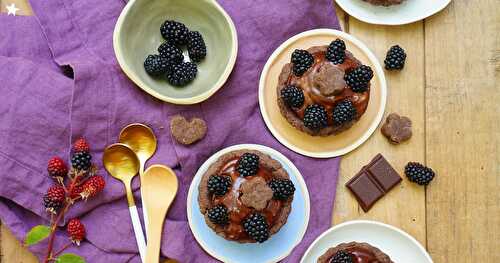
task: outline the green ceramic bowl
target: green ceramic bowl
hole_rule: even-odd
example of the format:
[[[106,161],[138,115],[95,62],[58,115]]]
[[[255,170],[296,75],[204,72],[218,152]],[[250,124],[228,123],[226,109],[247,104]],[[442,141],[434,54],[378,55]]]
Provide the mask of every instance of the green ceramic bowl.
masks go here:
[[[236,29],[230,17],[215,0],[132,0],[124,7],[115,27],[113,39],[114,48],[117,59],[122,69],[134,83],[151,95],[164,101],[177,104],[194,104],[206,100],[218,90],[225,83],[233,68],[236,60],[238,46]],[[185,87],[175,87],[171,85],[163,78],[152,78],[144,70],[143,63],[148,54],[157,54],[157,48],[164,40],[160,33],[160,26],[167,19],[182,22],[191,30],[198,31],[203,35],[207,48],[207,57],[198,66],[198,73],[196,79]]]

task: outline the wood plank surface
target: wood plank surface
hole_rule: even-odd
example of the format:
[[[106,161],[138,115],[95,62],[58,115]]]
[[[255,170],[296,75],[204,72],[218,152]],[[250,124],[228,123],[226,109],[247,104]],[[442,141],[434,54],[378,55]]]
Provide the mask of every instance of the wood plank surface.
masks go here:
[[[461,0],[452,2],[444,12],[427,20],[425,24],[426,98],[426,149],[427,163],[437,171],[439,177],[427,188],[427,221],[428,249],[436,262],[500,262],[500,105],[500,1],[490,0],[481,0],[473,1]]]
[[[337,8],[344,30],[358,38],[370,48],[382,64],[389,46],[398,44],[406,50],[408,57],[404,70],[400,72],[386,72],[388,87],[388,97],[385,117],[392,111],[408,117],[412,120],[413,130],[413,137],[407,142],[396,146],[389,143],[378,128],[367,142],[356,150],[344,156],[341,162],[340,180],[337,189],[333,220],[334,224],[353,219],[367,219],[379,221],[399,227],[412,235],[425,246],[426,241],[425,226],[425,188],[414,185],[405,180],[375,204],[375,205],[367,214],[361,209],[351,193],[345,188],[345,183],[351,178],[378,153],[382,153],[386,158],[402,176],[405,164],[409,161],[424,161],[425,136],[424,129],[424,37],[423,22],[419,22],[408,25],[395,27],[372,25],[361,22],[351,17],[346,18],[341,9]]]
[[[334,225],[352,219],[366,219],[377,220],[397,226],[411,234],[427,248],[436,263],[500,262],[500,149],[500,108],[498,104],[500,96],[500,2],[496,0],[455,0],[443,11],[426,20],[408,25],[392,27],[369,25],[350,17],[337,6],[337,14],[344,30],[363,41],[382,62],[388,48],[394,44],[399,44],[407,51],[408,57],[405,69],[401,72],[387,72],[388,91],[388,102],[385,116],[393,111],[409,117],[413,120],[413,136],[410,141],[398,146],[390,145],[377,129],[373,136],[361,147],[344,157],[341,164],[341,177],[338,184],[333,221]],[[364,213],[343,184],[380,151],[403,177],[404,165],[409,161],[419,161],[431,167],[439,174],[427,189],[408,183],[406,179],[372,208],[368,213]],[[23,248],[6,227],[0,226],[0,262],[13,263],[36,263],[36,258]],[[32,13],[27,0],[0,0],[0,12],[6,12],[6,6],[14,2],[19,9],[18,15],[28,15]]]

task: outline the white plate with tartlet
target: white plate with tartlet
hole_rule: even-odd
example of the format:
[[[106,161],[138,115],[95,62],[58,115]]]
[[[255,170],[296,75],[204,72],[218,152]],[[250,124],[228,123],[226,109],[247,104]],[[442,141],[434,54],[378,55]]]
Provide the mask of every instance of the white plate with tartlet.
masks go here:
[[[342,243],[357,242],[365,242],[379,249],[391,258],[392,262],[417,263],[433,263],[431,258],[423,246],[414,238],[405,232],[393,226],[376,221],[362,220],[354,220],[339,224],[331,228],[322,234],[312,243],[303,256],[300,263],[316,263],[318,258],[324,254],[329,248],[334,247]]]
[[[341,31],[330,29],[316,29],[301,33],[292,37],[279,46],[270,57],[265,65],[261,74],[259,86],[259,105],[262,116],[268,128],[276,139],[286,147],[302,155],[318,158],[329,158],[343,155],[355,149],[364,143],[373,133],[382,119],[386,105],[387,95],[387,86],[384,71],[378,60],[365,44],[353,36]],[[312,136],[293,127],[281,113],[278,104],[278,96],[276,91],[278,86],[278,79],[285,64],[290,62],[291,55],[295,49],[307,49],[311,47],[328,45],[337,38],[342,39],[350,52],[363,64],[371,67],[374,75],[371,81],[369,102],[366,111],[352,127],[338,134],[324,137],[318,136]]]
[[[377,6],[364,1],[365,0],[336,0],[336,3],[346,12],[350,15],[360,20],[370,24],[391,25],[399,25],[412,23],[426,18],[433,15],[446,7],[452,0],[403,0],[402,4],[392,5],[387,7],[383,6]]]
[[[267,263],[278,262],[290,254],[295,246],[299,244],[305,234],[308,225],[310,212],[310,199],[306,184],[301,174],[294,164],[286,157],[279,152],[271,148],[265,146],[253,144],[240,144],[223,149],[211,156],[199,169],[193,179],[189,189],[187,200],[187,213],[189,225],[194,236],[201,247],[209,254],[215,258],[223,262],[252,263],[257,262]],[[296,189],[292,203],[292,209],[288,217],[286,222],[277,233],[273,234],[268,240],[262,243],[247,243],[243,244],[233,241],[229,241],[218,235],[206,224],[204,216],[200,211],[200,206],[198,200],[198,187],[203,176],[211,165],[214,163],[223,155],[230,152],[244,149],[249,150],[256,150],[268,155],[273,159],[279,162],[288,174]]]

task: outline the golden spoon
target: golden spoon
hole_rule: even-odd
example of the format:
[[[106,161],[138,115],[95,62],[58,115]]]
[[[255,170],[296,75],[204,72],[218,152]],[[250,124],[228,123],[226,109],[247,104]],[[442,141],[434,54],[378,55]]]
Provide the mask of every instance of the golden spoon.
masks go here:
[[[110,175],[119,180],[122,181],[125,186],[130,215],[132,221],[137,244],[142,262],[144,262],[145,256],[146,244],[140,221],[132,192],[131,185],[132,179],[138,172],[140,166],[138,157],[136,155],[126,144],[117,143],[109,146],[104,150],[103,161],[104,166]]]
[[[152,129],[145,125],[140,123],[134,123],[128,125],[121,130],[119,137],[119,142],[127,145],[134,151],[138,158],[140,162],[139,172],[141,181],[141,196],[145,195],[142,187],[143,181],[143,177],[145,164],[148,159],[152,157],[156,150],[157,146],[157,140],[154,134]],[[144,203],[144,199],[141,198],[142,202],[143,212],[146,232],[148,228],[148,221],[147,210]]]
[[[147,236],[148,238],[146,256],[146,263],[158,263],[159,261],[161,241],[162,231],[164,220],[168,209],[172,203],[176,195],[178,188],[178,181],[176,175],[173,170],[168,167],[161,165],[154,165],[145,170],[143,181],[144,183],[141,187],[144,191],[143,199],[146,205],[149,217],[149,227],[147,230]]]

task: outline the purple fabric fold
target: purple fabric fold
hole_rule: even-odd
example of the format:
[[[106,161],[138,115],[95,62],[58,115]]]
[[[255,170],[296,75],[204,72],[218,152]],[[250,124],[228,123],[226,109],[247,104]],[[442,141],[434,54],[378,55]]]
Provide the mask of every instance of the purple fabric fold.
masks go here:
[[[303,31],[316,28],[339,28],[331,0],[304,1],[300,0],[263,0],[245,1],[223,0],[218,1],[232,17],[238,30],[239,54],[235,69],[224,87],[207,101],[196,105],[186,106],[173,105],[156,100],[139,89],[122,73],[115,59],[112,46],[112,34],[115,22],[125,3],[121,0],[99,1],[31,0],[35,17],[19,17],[0,15],[0,92],[3,102],[0,106],[0,164],[4,168],[0,175],[0,218],[20,240],[33,225],[46,222],[47,217],[41,204],[42,194],[52,183],[45,173],[46,161],[54,155],[68,158],[71,141],[81,136],[86,137],[91,145],[94,159],[99,166],[104,147],[116,141],[120,129],[131,122],[142,122],[152,127],[159,140],[158,150],[148,164],[159,163],[175,167],[180,183],[179,194],[165,221],[162,255],[184,262],[218,262],[203,251],[194,240],[187,223],[186,210],[187,190],[197,169],[210,155],[227,146],[244,143],[257,143],[275,148],[289,158],[301,171],[309,189],[311,201],[311,216],[309,226],[303,241],[283,262],[298,262],[308,245],[330,225],[339,167],[339,158],[319,160],[301,156],[283,147],[268,131],[261,117],[258,105],[258,80],[262,69],[271,52],[288,38]],[[100,167],[100,173],[106,176],[107,187],[99,197],[76,205],[65,219],[80,216],[87,229],[87,241],[79,248],[71,251],[84,256],[88,262],[139,262],[137,251],[122,185],[111,177]],[[186,147],[173,141],[168,128],[170,117],[179,113],[185,116],[205,118],[209,127],[207,137],[195,145]],[[74,79],[68,78],[60,67],[69,65],[74,73]],[[41,246],[30,248],[39,257],[44,253]],[[140,204],[139,190],[135,190],[136,202]],[[60,240],[66,239],[62,231]]]

